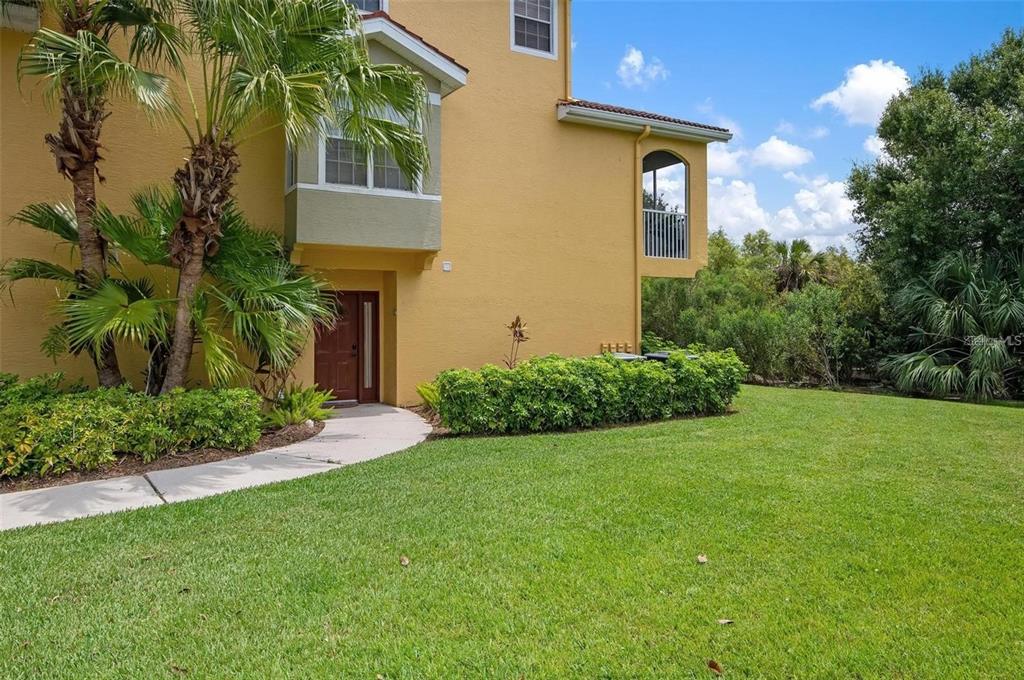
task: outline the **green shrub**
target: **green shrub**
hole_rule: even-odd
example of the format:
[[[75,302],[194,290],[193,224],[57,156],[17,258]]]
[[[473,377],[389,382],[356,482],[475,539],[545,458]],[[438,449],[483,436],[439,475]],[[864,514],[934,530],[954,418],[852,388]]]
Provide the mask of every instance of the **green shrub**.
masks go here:
[[[435,383],[427,381],[419,384],[416,388],[417,393],[426,407],[434,412],[438,411],[440,397]]]
[[[317,386],[306,388],[300,385],[292,385],[286,389],[283,395],[269,410],[264,418],[264,422],[267,427],[276,429],[291,425],[301,424],[309,420],[316,421],[324,421],[328,416],[331,410],[323,408],[324,403],[333,399],[332,392],[318,390]]]
[[[220,389],[174,390],[159,399],[166,400],[166,416],[168,426],[176,438],[175,449],[180,450],[195,448],[220,448],[236,450],[243,450],[255,444],[260,437],[262,422],[262,398],[251,389],[230,388]]]
[[[148,461],[170,452],[207,447],[243,450],[252,446],[260,436],[260,398],[255,392],[245,389],[175,391],[159,397],[151,397],[126,388],[106,389],[62,393],[55,391],[60,378],[45,377],[25,381],[16,398],[10,399],[11,385],[4,392],[8,397],[0,408],[0,477],[28,474],[58,474],[72,470],[90,470],[114,461],[118,455],[135,454]]]
[[[683,352],[673,353],[666,364],[650,361],[623,362],[608,355],[588,358],[541,357],[528,360],[508,371],[489,364],[478,371],[462,369],[444,371],[435,381],[439,397],[438,411],[443,425],[455,433],[504,433],[558,431],[609,424],[656,420],[678,415],[711,414],[723,412],[737,392],[747,369],[732,350],[722,352],[708,352],[692,360]]]
[[[17,375],[6,373],[0,375],[0,408],[13,404],[30,403],[55,397],[62,393],[61,384],[64,378],[63,373],[58,372],[50,374],[42,374],[20,382]]]

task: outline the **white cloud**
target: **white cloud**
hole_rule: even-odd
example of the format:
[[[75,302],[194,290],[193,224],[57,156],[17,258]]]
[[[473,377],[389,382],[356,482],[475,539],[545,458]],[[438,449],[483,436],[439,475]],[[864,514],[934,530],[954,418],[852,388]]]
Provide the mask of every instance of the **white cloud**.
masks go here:
[[[732,239],[739,239],[746,233],[769,227],[769,215],[759,204],[754,183],[736,179],[727,182],[723,177],[713,177],[708,182],[709,229],[723,228]]]
[[[725,144],[716,143],[708,145],[707,160],[709,175],[733,177],[742,175],[744,171],[742,162],[748,155],[748,151],[742,148],[732,150]]]
[[[776,127],[775,130],[776,133],[784,135],[795,135],[797,130],[795,125],[790,122],[786,120],[781,120]]]
[[[778,134],[793,137],[799,137],[811,140],[818,140],[822,139],[830,134],[830,130],[824,126],[818,126],[807,129],[801,129],[796,125],[787,120],[783,119],[776,126],[774,132]]]
[[[848,124],[860,124],[877,125],[880,118],[889,100],[909,87],[910,81],[906,71],[892,61],[873,60],[866,64],[858,64],[847,71],[845,79],[837,88],[822,95],[811,104],[814,109],[820,110],[826,106],[830,106],[843,115]]]
[[[815,155],[809,150],[781,139],[773,134],[769,139],[756,147],[752,153],[751,160],[754,165],[765,166],[779,170],[787,169],[801,166],[813,160]]]
[[[777,239],[791,240],[795,238],[806,238],[817,250],[834,244],[852,248],[850,234],[853,230],[853,203],[845,195],[846,183],[829,180],[827,176],[809,178],[789,171],[784,177],[802,186],[793,196],[793,202],[773,214],[760,205],[754,183],[742,180],[728,181],[721,177],[714,177],[709,180],[709,228],[716,229],[721,226],[731,238],[738,240],[745,234],[760,229],[766,229]]]
[[[654,82],[666,80],[671,74],[661,61],[656,56],[647,61],[642,51],[628,44],[626,50],[617,68],[617,73],[620,83],[627,88],[638,87],[645,88]]]
[[[882,141],[878,135],[870,135],[863,143],[864,150],[875,157],[881,156],[884,152],[884,147]]]

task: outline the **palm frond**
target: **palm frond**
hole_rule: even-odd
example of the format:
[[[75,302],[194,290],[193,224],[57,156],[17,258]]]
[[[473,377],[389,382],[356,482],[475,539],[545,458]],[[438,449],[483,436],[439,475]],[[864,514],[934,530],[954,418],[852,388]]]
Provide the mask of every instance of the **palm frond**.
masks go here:
[[[290,143],[303,143],[311,134],[338,128],[363,148],[380,148],[389,152],[410,179],[422,175],[430,161],[421,127],[427,108],[427,91],[421,76],[408,66],[373,63],[369,57],[358,12],[350,3],[333,0],[294,0],[272,4],[259,0],[182,0],[180,9],[197,49],[211,66],[206,95],[213,118],[206,123],[208,129],[230,139],[259,119],[281,127]]]
[[[100,206],[96,211],[94,218],[94,227],[116,248],[127,253],[144,264],[169,265],[168,236],[162,225],[146,219],[114,214],[104,206]]]
[[[11,219],[47,232],[54,234],[63,240],[73,245],[77,245],[79,239],[77,218],[72,207],[62,204],[55,204],[39,203],[28,205],[16,213]]]
[[[107,279],[96,288],[86,293],[69,297],[62,304],[69,339],[72,346],[89,346],[98,351],[109,338],[143,345],[150,337],[165,338],[167,333],[168,306],[173,300],[152,298],[152,284],[145,280],[133,281],[114,279]]]
[[[289,367],[296,361],[313,329],[333,323],[336,313],[333,296],[327,295],[326,284],[311,276],[297,271],[295,267],[282,260],[277,264],[247,271],[232,269],[211,288],[211,293],[217,300],[231,326],[233,335],[264,363],[276,369]]]
[[[206,259],[206,267],[214,276],[231,277],[231,271],[249,271],[273,265],[283,261],[283,246],[278,236],[272,232],[256,229],[250,224],[238,208],[233,202],[227,206],[221,218],[220,225],[221,234],[218,251]]]
[[[946,396],[956,393],[962,389],[964,378],[963,370],[958,363],[944,363],[942,353],[915,352],[891,357],[883,364],[883,369],[893,377],[898,390],[909,393],[924,393],[936,396]]]
[[[47,28],[41,28],[34,35],[31,41],[20,53],[18,61],[18,77],[35,76],[43,80],[48,101],[54,101],[68,86],[90,101],[110,94],[135,100],[152,112],[167,111],[174,104],[169,95],[169,83],[166,77],[146,71],[117,56],[102,37],[83,29],[72,37]]]
[[[73,272],[59,265],[43,260],[28,258],[18,258],[7,261],[0,270],[0,291],[17,281],[34,279],[60,282],[64,284],[75,285],[77,280]]]
[[[139,216],[148,223],[151,231],[162,234],[167,238],[173,231],[176,223],[182,212],[181,198],[176,191],[164,189],[160,187],[151,187],[131,194],[132,204]]]
[[[959,394],[969,399],[983,401],[1007,396],[1007,382],[1021,367],[1021,359],[1011,348],[1010,339],[1024,330],[1024,290],[1015,271],[1020,262],[1013,256],[985,261],[970,253],[955,253],[936,262],[926,276],[911,282],[897,296],[898,305],[919,327],[916,339],[927,343],[927,348],[920,352],[890,357],[885,366],[900,390],[919,391],[940,395]]]
[[[218,324],[208,313],[209,305],[207,297],[202,293],[197,296],[193,306],[193,322],[197,339],[203,347],[203,359],[205,371],[210,382],[217,386],[224,386],[241,377],[246,370],[239,360],[233,342],[218,331]]]
[[[103,25],[112,28],[116,27],[129,34],[129,57],[137,63],[167,63],[176,68],[181,67],[181,53],[186,47],[185,38],[178,26],[169,19],[174,13],[173,1],[165,0],[148,1],[130,0],[106,0],[94,4],[93,21],[94,25]]]

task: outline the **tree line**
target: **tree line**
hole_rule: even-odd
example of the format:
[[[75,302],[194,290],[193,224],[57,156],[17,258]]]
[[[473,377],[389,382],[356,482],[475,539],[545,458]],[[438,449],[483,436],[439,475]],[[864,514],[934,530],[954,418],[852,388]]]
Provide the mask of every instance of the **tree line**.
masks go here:
[[[992,48],[956,66],[949,74],[934,69],[920,74],[909,89],[891,100],[877,128],[883,151],[873,162],[853,166],[847,191],[855,206],[857,256],[833,248],[816,254],[804,240],[776,244],[766,232],[749,234],[737,245],[719,231],[710,237],[708,266],[692,280],[649,280],[644,283],[644,326],[647,347],[667,343],[735,347],[756,380],[836,385],[860,381],[884,382],[904,392],[981,400],[1024,397],[1024,32],[1008,30]]]

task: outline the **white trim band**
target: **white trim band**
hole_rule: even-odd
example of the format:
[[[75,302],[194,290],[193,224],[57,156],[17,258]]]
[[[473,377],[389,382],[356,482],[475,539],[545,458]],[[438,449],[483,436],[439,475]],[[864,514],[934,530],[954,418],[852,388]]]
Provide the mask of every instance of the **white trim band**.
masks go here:
[[[371,188],[353,185],[331,184],[298,183],[295,188],[306,190],[311,190],[335,192],[397,198],[412,199],[441,202],[441,195],[425,194],[410,191],[404,191],[392,189],[385,189]]]

